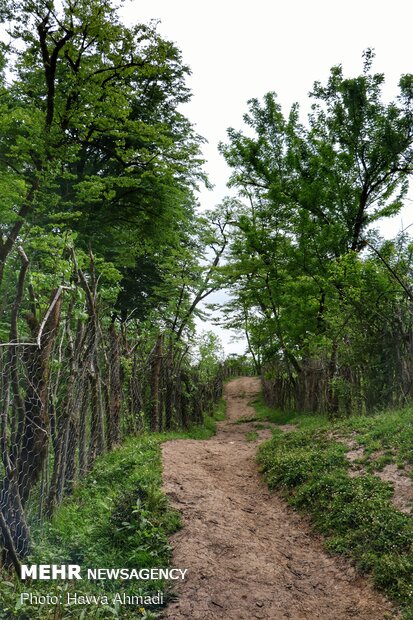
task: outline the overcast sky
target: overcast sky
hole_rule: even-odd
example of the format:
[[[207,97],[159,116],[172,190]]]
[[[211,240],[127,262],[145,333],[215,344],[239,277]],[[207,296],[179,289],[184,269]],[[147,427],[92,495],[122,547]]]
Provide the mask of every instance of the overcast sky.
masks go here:
[[[191,67],[192,73],[188,83],[193,93],[192,101],[185,107],[185,113],[195,125],[198,132],[209,141],[204,148],[204,156],[208,161],[206,169],[215,188],[213,192],[203,191],[200,196],[201,208],[208,208],[217,205],[228,192],[226,188],[229,170],[217,150],[218,143],[225,140],[227,127],[241,128],[248,98],[263,96],[267,91],[276,91],[285,113],[294,101],[300,102],[304,111],[308,105],[308,94],[315,80],[326,81],[331,66],[341,63],[348,77],[362,72],[362,51],[368,47],[374,48],[376,53],[374,69],[386,75],[385,95],[389,98],[395,97],[399,75],[413,72],[413,3],[409,0],[398,0],[380,5],[372,0],[350,0],[341,3],[324,0],[295,0],[286,1],[255,0],[247,2],[231,0],[200,2],[185,0],[131,0],[126,2],[121,12],[126,22],[147,22],[151,19],[160,19],[159,33],[176,43],[182,51],[184,62]],[[390,237],[400,229],[400,216],[381,226],[383,234]],[[230,333],[220,332],[226,352],[238,352],[244,348],[244,343],[229,344]],[[411,209],[404,209],[402,217],[404,227],[413,222],[413,203]]]

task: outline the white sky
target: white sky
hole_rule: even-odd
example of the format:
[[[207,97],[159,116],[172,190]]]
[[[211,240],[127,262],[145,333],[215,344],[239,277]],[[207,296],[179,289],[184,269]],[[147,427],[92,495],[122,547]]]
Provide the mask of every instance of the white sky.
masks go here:
[[[185,113],[195,125],[198,132],[208,140],[203,156],[208,160],[206,170],[215,188],[213,192],[203,191],[200,196],[201,208],[208,208],[217,205],[228,192],[226,185],[230,172],[217,150],[217,143],[226,139],[226,129],[230,126],[240,129],[248,98],[261,97],[268,91],[276,91],[285,113],[295,100],[301,103],[304,111],[308,103],[307,95],[315,80],[326,82],[331,66],[341,63],[348,76],[358,75],[362,70],[362,51],[368,47],[375,48],[376,56],[373,69],[386,75],[386,97],[394,98],[399,77],[403,73],[413,73],[413,3],[409,0],[396,0],[381,5],[373,0],[349,0],[340,3],[329,0],[256,1],[214,0],[204,2],[185,0],[129,0],[121,10],[124,20],[129,23],[160,19],[159,33],[176,43],[182,51],[184,62],[192,68],[192,75],[188,83],[193,92],[192,102],[185,107]],[[215,327],[210,328],[220,334],[227,353],[244,351],[244,343],[229,344],[230,334]],[[400,228],[400,216],[380,226],[384,235],[393,236]],[[401,214],[404,227],[413,222],[413,203]]]

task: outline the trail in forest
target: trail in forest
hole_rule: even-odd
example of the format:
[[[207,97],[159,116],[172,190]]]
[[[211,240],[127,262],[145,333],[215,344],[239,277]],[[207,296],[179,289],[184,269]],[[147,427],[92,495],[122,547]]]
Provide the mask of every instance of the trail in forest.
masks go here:
[[[249,620],[253,618],[271,620],[381,620],[392,617],[390,604],[374,590],[368,580],[359,576],[347,560],[327,555],[318,537],[312,533],[308,524],[277,495],[270,493],[259,475],[255,461],[257,442],[246,442],[246,434],[257,430],[254,423],[233,424],[236,419],[254,416],[254,410],[248,403],[260,390],[260,381],[254,378],[239,378],[226,385],[227,419],[218,424],[218,433],[208,441],[185,440],[171,441],[163,444],[164,488],[172,503],[182,513],[184,526],[172,539],[174,566],[188,569],[187,577],[178,588],[178,599],[170,604],[162,617],[171,620]],[[258,431],[260,441],[271,436],[270,430]]]

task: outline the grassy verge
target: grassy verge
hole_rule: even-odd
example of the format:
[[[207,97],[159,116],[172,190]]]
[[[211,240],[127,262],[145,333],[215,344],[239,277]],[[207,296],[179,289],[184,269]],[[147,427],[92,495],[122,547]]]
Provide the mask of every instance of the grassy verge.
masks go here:
[[[161,490],[162,475],[161,464],[161,443],[167,440],[179,438],[207,439],[215,433],[216,421],[225,417],[225,403],[221,400],[212,417],[207,417],[203,425],[195,427],[184,433],[147,434],[129,439],[118,449],[98,459],[92,471],[58,509],[51,523],[44,524],[41,530],[31,532],[35,545],[27,564],[80,564],[84,573],[89,568],[163,568],[169,565],[170,557],[169,536],[180,527],[180,514],[171,509]],[[156,618],[156,609],[123,605],[113,601],[116,594],[150,596],[162,590],[165,603],[169,597],[167,584],[157,581],[60,581],[38,581],[19,583],[14,576],[3,574],[0,583],[0,618],[6,620],[53,619],[74,618],[82,620],[89,618]],[[100,603],[83,606],[66,604],[67,595],[75,592],[79,595],[101,596]],[[21,604],[21,592],[27,592],[34,596],[55,595],[59,600],[52,604]],[[109,603],[103,602],[106,595]]]
[[[412,409],[382,413],[371,417],[353,417],[341,422],[330,422],[325,417],[282,413],[268,410],[259,398],[255,404],[257,417],[281,424],[297,424],[297,431],[285,433],[275,429],[273,439],[262,446],[259,452],[258,461],[270,488],[279,490],[296,509],[311,516],[315,528],[325,536],[327,550],[342,554],[354,560],[360,571],[372,574],[376,586],[402,605],[405,620],[413,618],[413,518],[397,510],[391,502],[393,491],[392,485],[381,480],[370,472],[388,462],[403,463],[413,460]],[[365,449],[365,459],[372,466],[362,476],[349,477],[350,464],[345,455],[349,448],[342,442],[347,438]],[[370,460],[377,453],[377,459]]]

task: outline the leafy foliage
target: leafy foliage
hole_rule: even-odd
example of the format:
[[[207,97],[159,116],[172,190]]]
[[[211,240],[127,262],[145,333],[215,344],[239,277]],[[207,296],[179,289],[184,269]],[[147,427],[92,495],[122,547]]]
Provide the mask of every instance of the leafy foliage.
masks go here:
[[[220,148],[232,170],[230,184],[238,189],[240,201],[234,202],[233,233],[225,272],[232,285],[233,298],[227,306],[231,325],[244,329],[257,371],[263,369],[273,398],[286,408],[326,411],[333,415],[345,415],[354,409],[365,411],[400,403],[410,389],[412,373],[409,349],[404,345],[410,338],[412,323],[409,281],[411,270],[411,243],[406,234],[391,242],[384,242],[371,227],[376,221],[397,214],[404,203],[413,162],[412,75],[405,75],[400,78],[398,100],[384,104],[381,93],[385,76],[372,72],[373,52],[366,50],[363,73],[355,78],[345,77],[341,66],[333,67],[326,85],[316,82],[310,94],[313,104],[306,123],[301,122],[297,103],[285,117],[274,93],[268,93],[262,100],[252,99],[244,119],[246,131],[228,129],[228,142]]]

